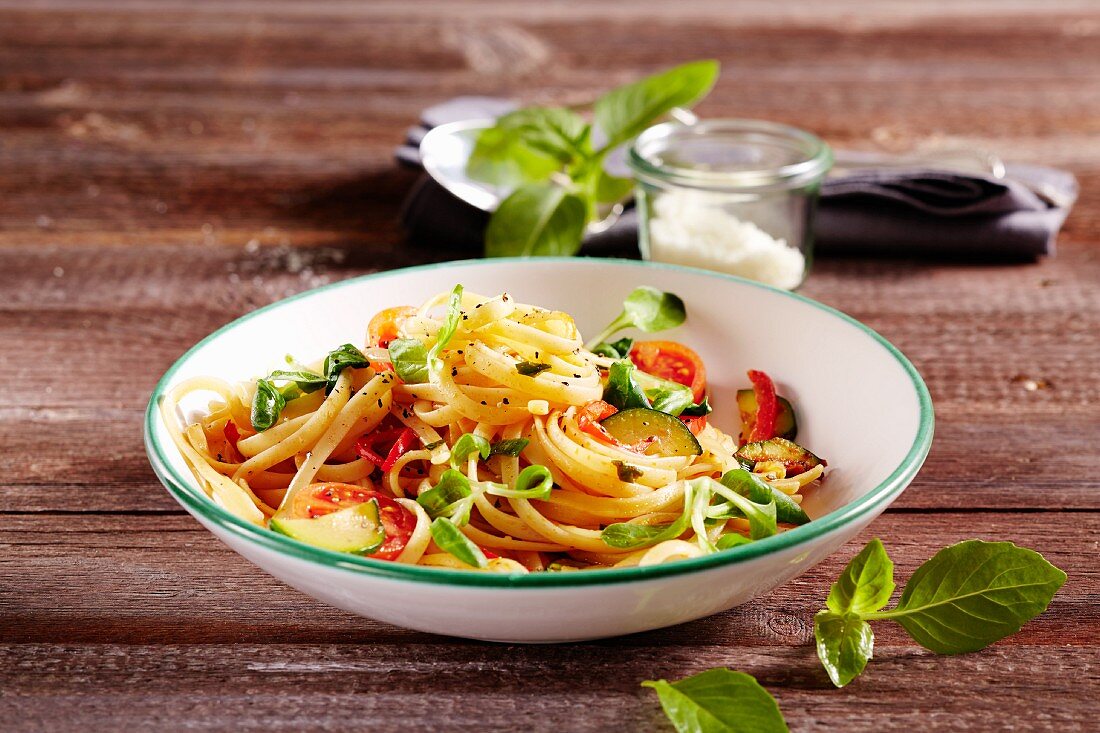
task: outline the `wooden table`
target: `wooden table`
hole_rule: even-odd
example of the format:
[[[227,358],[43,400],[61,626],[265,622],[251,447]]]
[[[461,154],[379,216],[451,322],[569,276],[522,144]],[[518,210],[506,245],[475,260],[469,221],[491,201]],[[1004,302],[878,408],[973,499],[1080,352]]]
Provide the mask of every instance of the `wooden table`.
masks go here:
[[[1089,0],[918,2],[790,2],[476,3],[242,0],[196,5],[180,0],[0,0],[0,545],[0,730],[669,730],[644,679],[681,676],[722,664],[752,673],[775,694],[793,730],[1095,730],[1100,681],[1100,128],[1100,18]],[[151,474],[141,442],[141,414],[156,377],[200,336],[260,305],[332,280],[454,255],[403,244],[395,214],[413,176],[394,167],[390,152],[423,107],[457,93],[518,94],[525,98],[571,103],[675,61],[713,55],[724,62],[722,81],[700,112],[774,119],[816,130],[835,145],[897,150],[932,144],[980,145],[1016,160],[1067,166],[1084,188],[1053,259],[1027,266],[860,260],[821,260],[804,291],[865,321],[909,354],[931,387],[938,418],[936,441],[926,467],[902,498],[860,540],[883,537],[903,578],[945,544],[972,537],[1009,540],[1041,551],[1070,576],[1047,613],[985,652],[950,658],[923,652],[896,627],[880,624],[875,658],[864,677],[841,692],[831,688],[813,653],[811,619],[856,543],[803,577],[751,605],[684,626],[592,644],[524,647],[476,643],[410,632],[335,611],[257,572],[180,511]]]

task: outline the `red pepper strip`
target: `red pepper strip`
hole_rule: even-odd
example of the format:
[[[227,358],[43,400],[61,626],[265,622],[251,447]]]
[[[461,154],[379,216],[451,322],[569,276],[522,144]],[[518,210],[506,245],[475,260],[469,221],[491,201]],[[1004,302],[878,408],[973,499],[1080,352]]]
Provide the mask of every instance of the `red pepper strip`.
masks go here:
[[[703,415],[704,416],[681,416],[680,418],[692,433],[694,435],[698,436],[707,425],[707,416]]]
[[[493,559],[499,559],[501,556],[486,548],[478,545],[485,557],[490,560]]]
[[[230,419],[226,424],[223,430],[224,437],[229,443],[235,447],[240,438],[240,434],[238,429],[234,422]]]
[[[577,424],[580,429],[602,441],[613,445],[620,444],[598,423],[619,411],[616,407],[602,400],[595,400],[583,406],[577,415]]]
[[[376,431],[358,439],[355,444],[356,452],[363,458],[381,469],[388,459],[388,455],[384,457],[377,449],[378,444],[385,444],[398,439],[407,428],[398,428],[392,430]]]
[[[391,448],[384,462],[381,467],[384,473],[390,471],[398,460],[406,453],[412,450],[418,440],[417,434],[410,428],[406,428],[400,435]]]
[[[768,375],[762,371],[750,370],[748,376],[753,385],[754,394],[757,405],[757,412],[748,442],[756,442],[770,439],[776,436],[775,429],[778,413],[778,402],[774,383]]]

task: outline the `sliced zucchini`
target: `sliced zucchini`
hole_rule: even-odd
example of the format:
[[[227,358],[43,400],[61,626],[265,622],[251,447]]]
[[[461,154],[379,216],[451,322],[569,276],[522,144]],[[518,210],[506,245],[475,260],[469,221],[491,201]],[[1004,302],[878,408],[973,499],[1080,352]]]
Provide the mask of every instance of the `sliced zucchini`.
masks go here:
[[[787,476],[793,476],[812,469],[818,465],[827,465],[825,461],[799,445],[789,440],[782,438],[773,438],[768,440],[745,444],[736,452],[735,457],[742,466],[751,471],[757,463],[765,461],[773,461],[781,463],[785,467]]]
[[[273,517],[268,525],[271,530],[315,546],[335,551],[363,554],[368,554],[378,549],[386,538],[379,514],[379,505],[376,500],[372,500],[316,518]]]
[[[612,437],[620,442],[628,445],[652,438],[656,453],[665,456],[684,456],[701,455],[702,449],[695,437],[682,421],[666,413],[646,408],[633,408],[620,411],[606,418],[600,423]]]
[[[754,391],[751,388],[737,391],[737,400],[742,426],[741,442],[746,442],[751,433],[757,410],[757,403]],[[788,440],[794,440],[797,434],[797,424],[794,409],[790,402],[782,397],[777,397],[779,408],[775,426],[776,436]]]

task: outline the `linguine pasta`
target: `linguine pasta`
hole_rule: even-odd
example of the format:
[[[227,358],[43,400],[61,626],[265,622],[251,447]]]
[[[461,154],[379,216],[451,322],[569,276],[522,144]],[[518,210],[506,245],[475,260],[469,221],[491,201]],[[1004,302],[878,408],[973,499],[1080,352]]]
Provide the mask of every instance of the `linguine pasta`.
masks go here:
[[[799,508],[805,488],[823,475],[824,463],[742,456],[749,435],[731,436],[706,423],[707,403],[699,398],[703,366],[661,359],[683,369],[654,375],[633,362],[641,343],[628,357],[609,344],[587,348],[569,314],[518,302],[506,293],[491,298],[455,288],[413,308],[389,309],[376,317],[364,348],[341,347],[322,363],[292,365],[265,378],[236,384],[211,377],[190,379],[170,389],[161,405],[163,419],[182,455],[210,499],[238,517],[318,545],[402,563],[511,572],[652,565],[719,551],[809,520]],[[209,398],[206,414],[190,424],[181,424],[179,403],[197,392]],[[775,419],[762,413],[777,399],[754,381],[757,414],[741,414],[747,421]],[[777,434],[750,444],[770,448],[789,445]],[[687,385],[690,368],[697,368],[695,394]],[[377,541],[368,548],[360,536],[369,529]],[[378,512],[350,511],[369,501]]]

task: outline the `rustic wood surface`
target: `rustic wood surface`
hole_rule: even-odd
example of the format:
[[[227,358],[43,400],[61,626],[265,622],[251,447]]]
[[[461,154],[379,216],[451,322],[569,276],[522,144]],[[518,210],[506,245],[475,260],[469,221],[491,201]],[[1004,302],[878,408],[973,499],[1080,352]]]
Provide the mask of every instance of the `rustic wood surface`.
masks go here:
[[[1,730],[670,730],[641,679],[681,676],[722,664],[752,673],[775,694],[793,730],[1095,730],[1100,680],[1100,199],[1100,16],[1092,0],[1023,0],[776,2],[365,2],[0,0],[0,718]],[[875,659],[860,681],[834,691],[813,656],[811,617],[856,544],[765,599],[693,624],[600,643],[526,647],[458,641],[403,630],[335,611],[259,573],[184,515],[157,483],[143,455],[140,416],[155,380],[191,343],[235,317],[293,292],[362,273],[456,256],[403,243],[395,214],[414,176],[392,164],[391,151],[424,106],[459,93],[510,94],[569,103],[677,60],[709,56],[723,60],[723,79],[700,112],[769,118],[815,129],[837,146],[901,150],[976,144],[1017,160],[1065,166],[1078,174],[1083,193],[1061,236],[1057,258],[1026,266],[845,259],[820,261],[804,291],[869,323],[908,353],[930,385],[937,412],[937,439],[925,468],[907,492],[865,535],[884,538],[903,578],[941,546],[969,537],[1012,540],[1040,551],[1070,575],[1049,610],[1016,635],[978,654],[941,658],[923,651],[895,627],[880,625]]]

